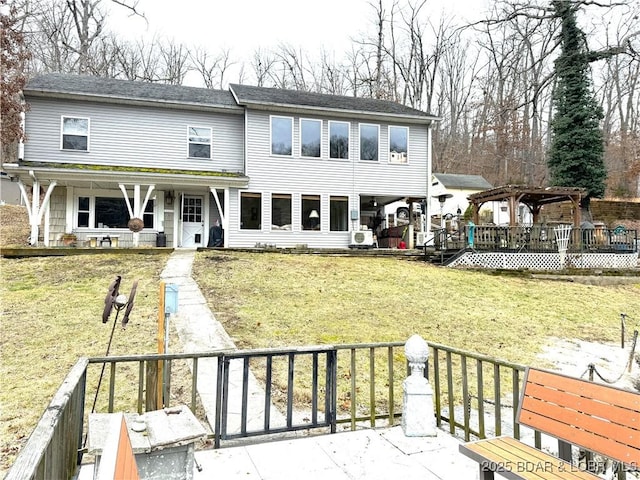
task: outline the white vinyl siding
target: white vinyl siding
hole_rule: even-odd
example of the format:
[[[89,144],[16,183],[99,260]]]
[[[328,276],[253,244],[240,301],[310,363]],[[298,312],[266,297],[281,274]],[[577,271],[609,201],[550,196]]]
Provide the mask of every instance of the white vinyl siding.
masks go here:
[[[35,161],[54,163],[66,163],[71,162],[89,165],[121,166],[138,168],[181,169],[208,171],[244,172],[244,115],[229,113],[171,109],[133,105],[111,104],[67,100],[63,102],[35,97],[27,97],[31,108],[26,117],[26,128],[29,139],[25,144],[25,158]],[[70,151],[60,149],[61,116],[90,118],[90,152],[70,158]],[[215,140],[211,147],[211,159],[199,158],[187,158],[185,133],[190,125],[207,125],[215,135]]]

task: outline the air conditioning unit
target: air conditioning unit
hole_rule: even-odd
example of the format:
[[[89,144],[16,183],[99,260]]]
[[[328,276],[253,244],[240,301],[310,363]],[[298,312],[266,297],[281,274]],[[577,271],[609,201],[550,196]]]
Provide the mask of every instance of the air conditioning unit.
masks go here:
[[[350,246],[358,248],[367,248],[373,246],[373,232],[370,230],[362,230],[358,231],[351,231],[351,242]]]
[[[426,242],[428,238],[427,236],[427,232],[417,232],[416,235],[416,248],[424,248],[425,242]]]

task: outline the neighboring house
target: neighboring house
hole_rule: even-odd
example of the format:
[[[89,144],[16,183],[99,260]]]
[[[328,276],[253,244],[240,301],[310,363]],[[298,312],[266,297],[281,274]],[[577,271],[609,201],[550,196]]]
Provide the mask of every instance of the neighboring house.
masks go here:
[[[452,215],[463,214],[469,205],[468,195],[489,189],[493,187],[483,176],[477,175],[434,173],[432,177],[430,196],[430,207],[431,214],[440,215],[441,212],[445,216],[448,214]],[[444,203],[441,205],[439,197],[443,195]]]
[[[23,91],[30,108],[25,118],[26,142],[16,162],[2,164],[3,171],[17,179],[26,199],[28,186],[43,192],[43,198],[29,203],[33,240],[40,236],[45,245],[60,246],[63,234],[74,233],[79,242],[99,241],[108,236],[122,246],[166,245],[172,247],[205,246],[223,236],[224,247],[252,247],[258,245],[326,247],[349,247],[354,233],[368,223],[371,205],[405,197],[427,199],[431,164],[431,124],[438,119],[430,114],[387,101],[235,85],[227,91],[58,74],[35,77]]]

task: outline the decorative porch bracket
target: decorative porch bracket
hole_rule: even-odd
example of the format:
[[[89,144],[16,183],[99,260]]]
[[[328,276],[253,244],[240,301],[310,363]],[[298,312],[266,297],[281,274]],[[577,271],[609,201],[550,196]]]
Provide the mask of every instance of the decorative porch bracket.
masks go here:
[[[17,183],[19,188],[27,209],[31,231],[30,230],[29,244],[32,246],[37,246],[39,234],[39,227],[42,221],[45,211],[47,210],[51,195],[57,183],[54,179],[48,186],[42,204],[40,204],[40,183],[32,170],[30,174],[33,179],[31,204],[25,187],[21,180]],[[48,238],[43,242],[48,246]]]
[[[143,202],[140,201],[141,195],[141,185],[137,184],[133,185],[133,207],[131,204],[127,192],[125,184],[119,184],[119,187],[122,192],[131,219],[136,218],[142,219],[149,199],[156,186],[154,185],[148,185],[146,194]],[[139,232],[133,232],[133,247],[139,247]]]

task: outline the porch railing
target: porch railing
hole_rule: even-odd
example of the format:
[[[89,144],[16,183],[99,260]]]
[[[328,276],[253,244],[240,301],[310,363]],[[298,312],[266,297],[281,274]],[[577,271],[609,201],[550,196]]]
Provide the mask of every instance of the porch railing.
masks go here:
[[[140,412],[157,409],[156,392],[160,391],[164,407],[187,403],[193,412],[202,412],[198,388],[215,388],[216,409],[212,435],[216,448],[225,440],[279,432],[321,428],[334,433],[339,425],[352,429],[395,425],[402,412],[402,384],[408,373],[402,342],[278,349],[226,351],[185,354],[143,355],[81,359],[71,371],[7,475],[7,480],[24,479],[70,478],[84,449],[87,434],[86,427],[101,366],[106,363],[108,373],[105,388],[96,404],[95,412],[134,411]],[[431,355],[425,374],[433,386],[435,412],[438,424],[453,434],[467,439],[497,434],[511,434],[519,439],[519,429],[515,418],[524,366],[438,344],[430,344]],[[166,381],[159,390],[155,382],[158,363],[164,361]],[[263,407],[257,429],[250,427],[247,418],[254,415],[256,402]],[[249,384],[254,374],[263,390],[259,396],[249,396]],[[215,378],[202,377],[207,362],[215,362]],[[273,416],[274,404],[284,413],[280,424]],[[305,414],[296,420],[293,411],[304,410]],[[240,416],[231,422],[232,411]],[[231,401],[234,388],[239,396]],[[241,365],[234,372],[233,364]]]

